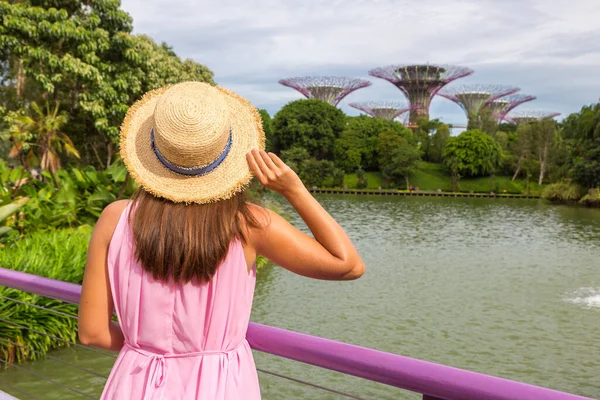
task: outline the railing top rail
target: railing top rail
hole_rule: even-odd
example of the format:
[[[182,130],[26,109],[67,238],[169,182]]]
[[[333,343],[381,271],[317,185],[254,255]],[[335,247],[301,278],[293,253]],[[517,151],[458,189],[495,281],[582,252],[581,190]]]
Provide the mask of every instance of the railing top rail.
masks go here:
[[[459,399],[513,400],[572,400],[588,398],[522,383],[393,354],[255,323],[250,323],[246,338],[253,349],[389,385],[430,396],[448,400]],[[0,268],[0,285],[72,303],[78,303],[81,289],[79,285],[54,280],[16,271]]]

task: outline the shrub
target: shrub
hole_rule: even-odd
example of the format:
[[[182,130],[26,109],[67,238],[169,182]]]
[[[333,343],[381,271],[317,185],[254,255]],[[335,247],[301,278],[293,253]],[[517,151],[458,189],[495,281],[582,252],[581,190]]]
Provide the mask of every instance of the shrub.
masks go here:
[[[459,175],[471,177],[487,175],[500,166],[502,152],[498,143],[489,135],[479,130],[468,130],[458,136],[448,139],[443,154],[445,166],[449,169],[456,168]]]
[[[580,200],[581,204],[592,207],[600,207],[600,188],[593,188],[595,189],[590,189],[586,195]]]
[[[582,196],[582,188],[578,185],[567,182],[559,182],[561,183],[552,184],[548,186],[543,190],[542,194],[542,198],[549,200],[554,202],[565,203],[575,202],[580,200]]]
[[[368,184],[368,180],[366,176],[365,172],[360,166],[356,171],[357,180],[356,187],[358,189],[363,189],[367,188]]]
[[[87,248],[92,230],[91,226],[82,226],[77,229],[67,229],[51,232],[35,232],[30,237],[16,241],[0,249],[0,266],[54,279],[81,284],[83,277]],[[74,342],[76,339],[77,323],[76,319],[53,313],[37,308],[4,299],[0,307],[0,357],[10,362],[18,362],[37,359],[52,349],[65,346],[65,341]],[[51,299],[0,286],[0,296],[73,315],[77,314],[77,306]],[[22,326],[18,326],[4,321],[10,321]]]

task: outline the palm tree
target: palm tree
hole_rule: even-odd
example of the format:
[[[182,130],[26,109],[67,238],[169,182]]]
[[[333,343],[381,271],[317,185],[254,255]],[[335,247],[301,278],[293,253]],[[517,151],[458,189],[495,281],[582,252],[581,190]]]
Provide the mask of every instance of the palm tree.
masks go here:
[[[56,185],[59,186],[54,174],[61,166],[61,161],[59,155],[61,153],[79,158],[79,153],[75,148],[72,141],[61,129],[68,120],[68,116],[64,113],[59,113],[59,104],[55,103],[53,110],[47,102],[43,111],[36,103],[32,101],[31,108],[33,116],[21,115],[16,117],[9,131],[12,147],[8,156],[14,157],[19,156],[22,164],[28,168],[33,164],[38,164],[43,171],[49,171]],[[33,151],[36,146],[38,151]]]

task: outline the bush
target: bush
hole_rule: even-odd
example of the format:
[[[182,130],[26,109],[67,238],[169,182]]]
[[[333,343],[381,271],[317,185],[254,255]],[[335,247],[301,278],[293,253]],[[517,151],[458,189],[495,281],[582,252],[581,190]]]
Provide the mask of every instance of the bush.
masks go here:
[[[309,159],[303,162],[300,171],[300,177],[305,184],[310,187],[315,186],[320,187],[324,186],[325,182],[333,180],[334,165],[332,161]]]
[[[500,166],[502,152],[498,143],[489,135],[479,130],[468,130],[455,137],[448,139],[443,154],[445,164],[450,171],[454,166],[458,174],[462,176],[473,177],[487,175]]]
[[[82,283],[86,255],[92,228],[88,226],[82,226],[77,229],[67,229],[51,232],[36,232],[27,238],[16,241],[0,249],[0,265],[5,268],[78,284]],[[0,357],[9,362],[18,362],[37,359],[49,351],[66,345],[65,341],[72,342],[76,341],[77,323],[76,319],[57,314],[8,300],[3,300],[0,308]],[[76,316],[78,306],[4,287],[0,287],[0,295],[9,298]],[[22,326],[4,322],[6,319]],[[60,339],[52,338],[46,335],[54,336]]]
[[[592,207],[600,207],[600,188],[593,188],[595,189],[590,189],[586,195],[580,200],[581,204]]]
[[[356,187],[358,189],[363,189],[367,188],[368,184],[368,180],[366,176],[365,172],[360,166],[356,171],[357,180]]]
[[[314,99],[292,101],[284,106],[275,116],[273,120],[273,136],[279,151],[289,149],[293,147],[304,147],[312,157],[319,159],[332,159],[335,139],[339,138],[346,125],[346,116],[340,109],[325,102]]]
[[[567,182],[559,182],[561,183],[552,184],[548,186],[543,190],[542,194],[542,198],[555,202],[564,203],[569,203],[579,201],[582,197],[582,188],[578,185]]]

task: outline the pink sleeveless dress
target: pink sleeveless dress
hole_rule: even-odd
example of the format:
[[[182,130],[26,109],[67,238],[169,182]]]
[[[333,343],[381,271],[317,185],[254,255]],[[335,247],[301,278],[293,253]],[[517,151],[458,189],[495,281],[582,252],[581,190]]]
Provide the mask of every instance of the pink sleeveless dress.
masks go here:
[[[135,261],[133,236],[128,219],[130,204],[121,216],[111,241],[108,256],[108,270],[114,304],[126,342],[114,365],[103,392],[101,399],[122,400],[188,400],[192,399],[215,400],[260,399],[259,383],[251,350],[245,338],[252,306],[256,274],[255,266],[248,272],[241,243],[237,240],[232,242],[228,254],[209,284],[175,284],[156,281]]]

